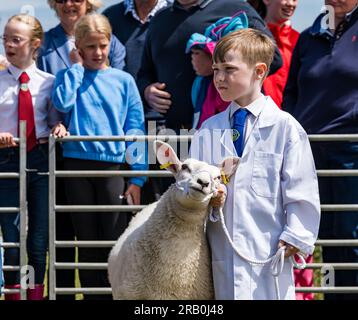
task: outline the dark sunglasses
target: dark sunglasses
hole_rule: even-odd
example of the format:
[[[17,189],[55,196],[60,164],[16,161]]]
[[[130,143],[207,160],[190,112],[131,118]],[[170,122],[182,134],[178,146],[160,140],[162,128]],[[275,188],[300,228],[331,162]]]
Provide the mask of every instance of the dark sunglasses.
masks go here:
[[[84,2],[86,0],[56,0],[54,1],[58,4],[64,4],[68,1],[72,2],[73,3],[79,4]]]

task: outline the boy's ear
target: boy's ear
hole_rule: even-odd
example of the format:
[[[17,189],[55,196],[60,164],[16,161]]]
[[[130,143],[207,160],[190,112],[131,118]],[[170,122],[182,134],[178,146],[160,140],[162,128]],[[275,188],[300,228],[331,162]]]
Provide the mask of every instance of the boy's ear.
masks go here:
[[[175,152],[170,145],[164,142],[159,140],[154,140],[153,145],[158,161],[162,166],[161,167],[166,169],[171,172],[175,174],[179,172],[181,168],[182,164],[180,160],[178,158]]]
[[[257,63],[255,69],[256,76],[258,80],[263,80],[266,75],[268,69],[266,64],[264,63]]]

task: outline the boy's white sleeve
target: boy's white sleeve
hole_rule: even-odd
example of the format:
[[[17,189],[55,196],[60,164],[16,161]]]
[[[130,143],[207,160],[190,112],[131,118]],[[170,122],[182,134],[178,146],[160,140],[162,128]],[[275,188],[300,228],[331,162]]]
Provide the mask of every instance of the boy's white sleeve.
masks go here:
[[[288,143],[285,150],[281,178],[281,182],[283,203],[287,218],[285,226],[280,239],[298,248],[302,252],[306,254],[312,254],[314,250],[314,244],[317,238],[318,234],[320,218],[320,205],[317,174],[309,141],[305,132],[301,131],[298,138],[293,142]]]

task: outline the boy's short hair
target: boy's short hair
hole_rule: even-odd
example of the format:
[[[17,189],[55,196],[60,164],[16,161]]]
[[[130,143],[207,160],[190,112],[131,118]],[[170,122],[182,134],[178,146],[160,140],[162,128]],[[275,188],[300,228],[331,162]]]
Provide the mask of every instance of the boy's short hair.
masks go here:
[[[248,28],[235,31],[230,33],[221,39],[217,44],[213,56],[214,63],[221,62],[225,62],[225,56],[228,51],[231,50],[239,51],[244,62],[250,66],[254,66],[258,63],[265,63],[267,66],[268,72],[274,56],[275,49],[275,45],[272,39],[260,31]]]

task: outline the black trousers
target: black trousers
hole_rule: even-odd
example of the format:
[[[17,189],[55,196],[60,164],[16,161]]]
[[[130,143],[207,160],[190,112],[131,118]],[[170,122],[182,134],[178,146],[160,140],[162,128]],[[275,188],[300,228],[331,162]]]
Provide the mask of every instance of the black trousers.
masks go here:
[[[123,194],[125,185],[123,177],[110,177],[108,178],[69,178],[65,180],[66,193],[68,201],[70,205],[120,205],[122,201],[119,196]],[[127,214],[116,212],[97,212],[95,213],[73,213],[71,214],[76,237],[78,241],[101,240],[117,240],[127,226]],[[64,163],[65,170],[120,170],[119,164],[110,163],[99,161],[84,160],[65,158]],[[81,287],[110,287],[107,275],[107,270],[87,270],[79,269]],[[79,262],[107,262],[109,253],[112,248],[79,248]],[[88,294],[83,296],[86,299],[111,299],[111,295],[92,295]]]

